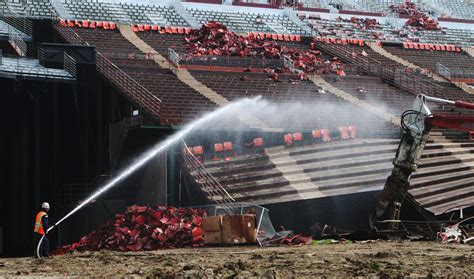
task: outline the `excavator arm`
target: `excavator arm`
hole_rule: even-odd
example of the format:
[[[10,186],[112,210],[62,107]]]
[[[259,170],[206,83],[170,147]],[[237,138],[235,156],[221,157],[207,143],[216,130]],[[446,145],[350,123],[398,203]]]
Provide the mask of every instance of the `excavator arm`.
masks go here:
[[[376,208],[372,213],[369,219],[370,229],[377,229],[376,222],[380,220],[399,220],[401,205],[409,186],[409,179],[412,173],[416,171],[419,162],[429,136],[429,132],[433,127],[437,127],[469,132],[474,131],[474,116],[457,116],[432,114],[427,105],[427,101],[453,105],[458,108],[474,109],[474,104],[461,101],[453,101],[430,97],[421,94],[416,97],[412,110],[405,111],[402,115],[401,120],[401,125],[403,129],[403,133],[393,163],[394,167],[391,174],[387,179]],[[390,229],[394,229],[397,223],[390,223]]]

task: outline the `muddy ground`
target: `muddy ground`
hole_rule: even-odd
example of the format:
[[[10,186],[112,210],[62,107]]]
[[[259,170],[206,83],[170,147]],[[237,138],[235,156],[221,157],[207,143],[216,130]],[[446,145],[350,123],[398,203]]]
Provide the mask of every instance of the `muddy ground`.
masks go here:
[[[37,276],[133,276],[141,277],[145,276],[166,277],[229,277],[298,278],[320,276],[336,277],[359,276],[399,277],[406,276],[437,276],[474,277],[474,247],[460,244],[441,244],[433,242],[420,242],[378,241],[371,243],[357,243],[270,247],[262,248],[253,246],[233,247],[179,249],[149,252],[125,253],[106,251],[77,253],[40,260],[29,258],[16,258],[0,259],[0,277],[20,275]]]

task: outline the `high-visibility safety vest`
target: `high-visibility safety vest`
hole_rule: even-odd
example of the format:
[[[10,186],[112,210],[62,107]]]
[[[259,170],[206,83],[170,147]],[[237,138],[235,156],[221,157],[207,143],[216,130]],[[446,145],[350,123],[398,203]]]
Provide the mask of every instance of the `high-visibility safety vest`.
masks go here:
[[[40,211],[36,216],[34,228],[34,232],[39,234],[44,235],[45,233],[42,221],[43,216],[47,215],[44,211]]]

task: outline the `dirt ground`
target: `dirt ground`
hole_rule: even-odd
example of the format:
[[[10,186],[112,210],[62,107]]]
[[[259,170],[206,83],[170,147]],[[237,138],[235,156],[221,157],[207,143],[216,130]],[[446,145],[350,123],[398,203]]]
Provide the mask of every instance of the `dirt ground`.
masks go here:
[[[385,278],[410,276],[437,277],[474,277],[474,246],[425,242],[378,241],[371,243],[322,244],[301,246],[287,246],[260,248],[255,246],[229,247],[213,247],[156,251],[152,252],[124,253],[110,251],[77,253],[38,260],[31,258],[0,258],[0,276],[99,276],[125,276],[138,277],[151,276],[163,278],[188,277],[198,278],[227,277],[298,278],[319,276],[328,277],[369,276],[377,276]]]

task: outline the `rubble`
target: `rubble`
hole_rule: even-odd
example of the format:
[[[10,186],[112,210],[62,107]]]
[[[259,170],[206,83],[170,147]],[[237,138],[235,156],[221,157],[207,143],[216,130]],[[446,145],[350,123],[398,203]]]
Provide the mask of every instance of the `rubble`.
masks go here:
[[[420,30],[439,30],[438,22],[436,20],[429,16],[424,12],[419,9],[414,3],[408,1],[404,4],[398,5],[391,5],[390,8],[391,11],[400,15],[407,15],[411,18],[406,22],[405,26],[412,26],[417,28]]]
[[[279,44],[274,41],[265,40],[252,34],[246,37],[241,36],[233,32],[230,32],[225,25],[212,21],[210,21],[199,29],[193,31],[187,36],[185,36],[185,40],[188,46],[188,52],[185,56],[185,58],[204,56],[236,56],[244,58],[267,59],[285,59],[294,61],[294,67],[306,73],[325,74],[332,73],[337,74],[337,70],[343,70],[344,65],[341,60],[334,58],[327,60],[322,57],[320,52],[316,50],[311,50],[301,51],[294,48],[290,48]],[[289,73],[289,69],[281,69],[282,72]]]
[[[78,242],[60,247],[52,253],[55,255],[60,255],[74,251],[96,251],[105,249],[119,251],[141,251],[171,248],[176,248],[202,246],[204,242],[201,229],[202,219],[205,214],[203,210],[188,208],[180,208],[160,206],[142,206],[134,205],[128,207],[123,214],[117,214],[114,220],[108,222],[89,234],[80,239]]]

